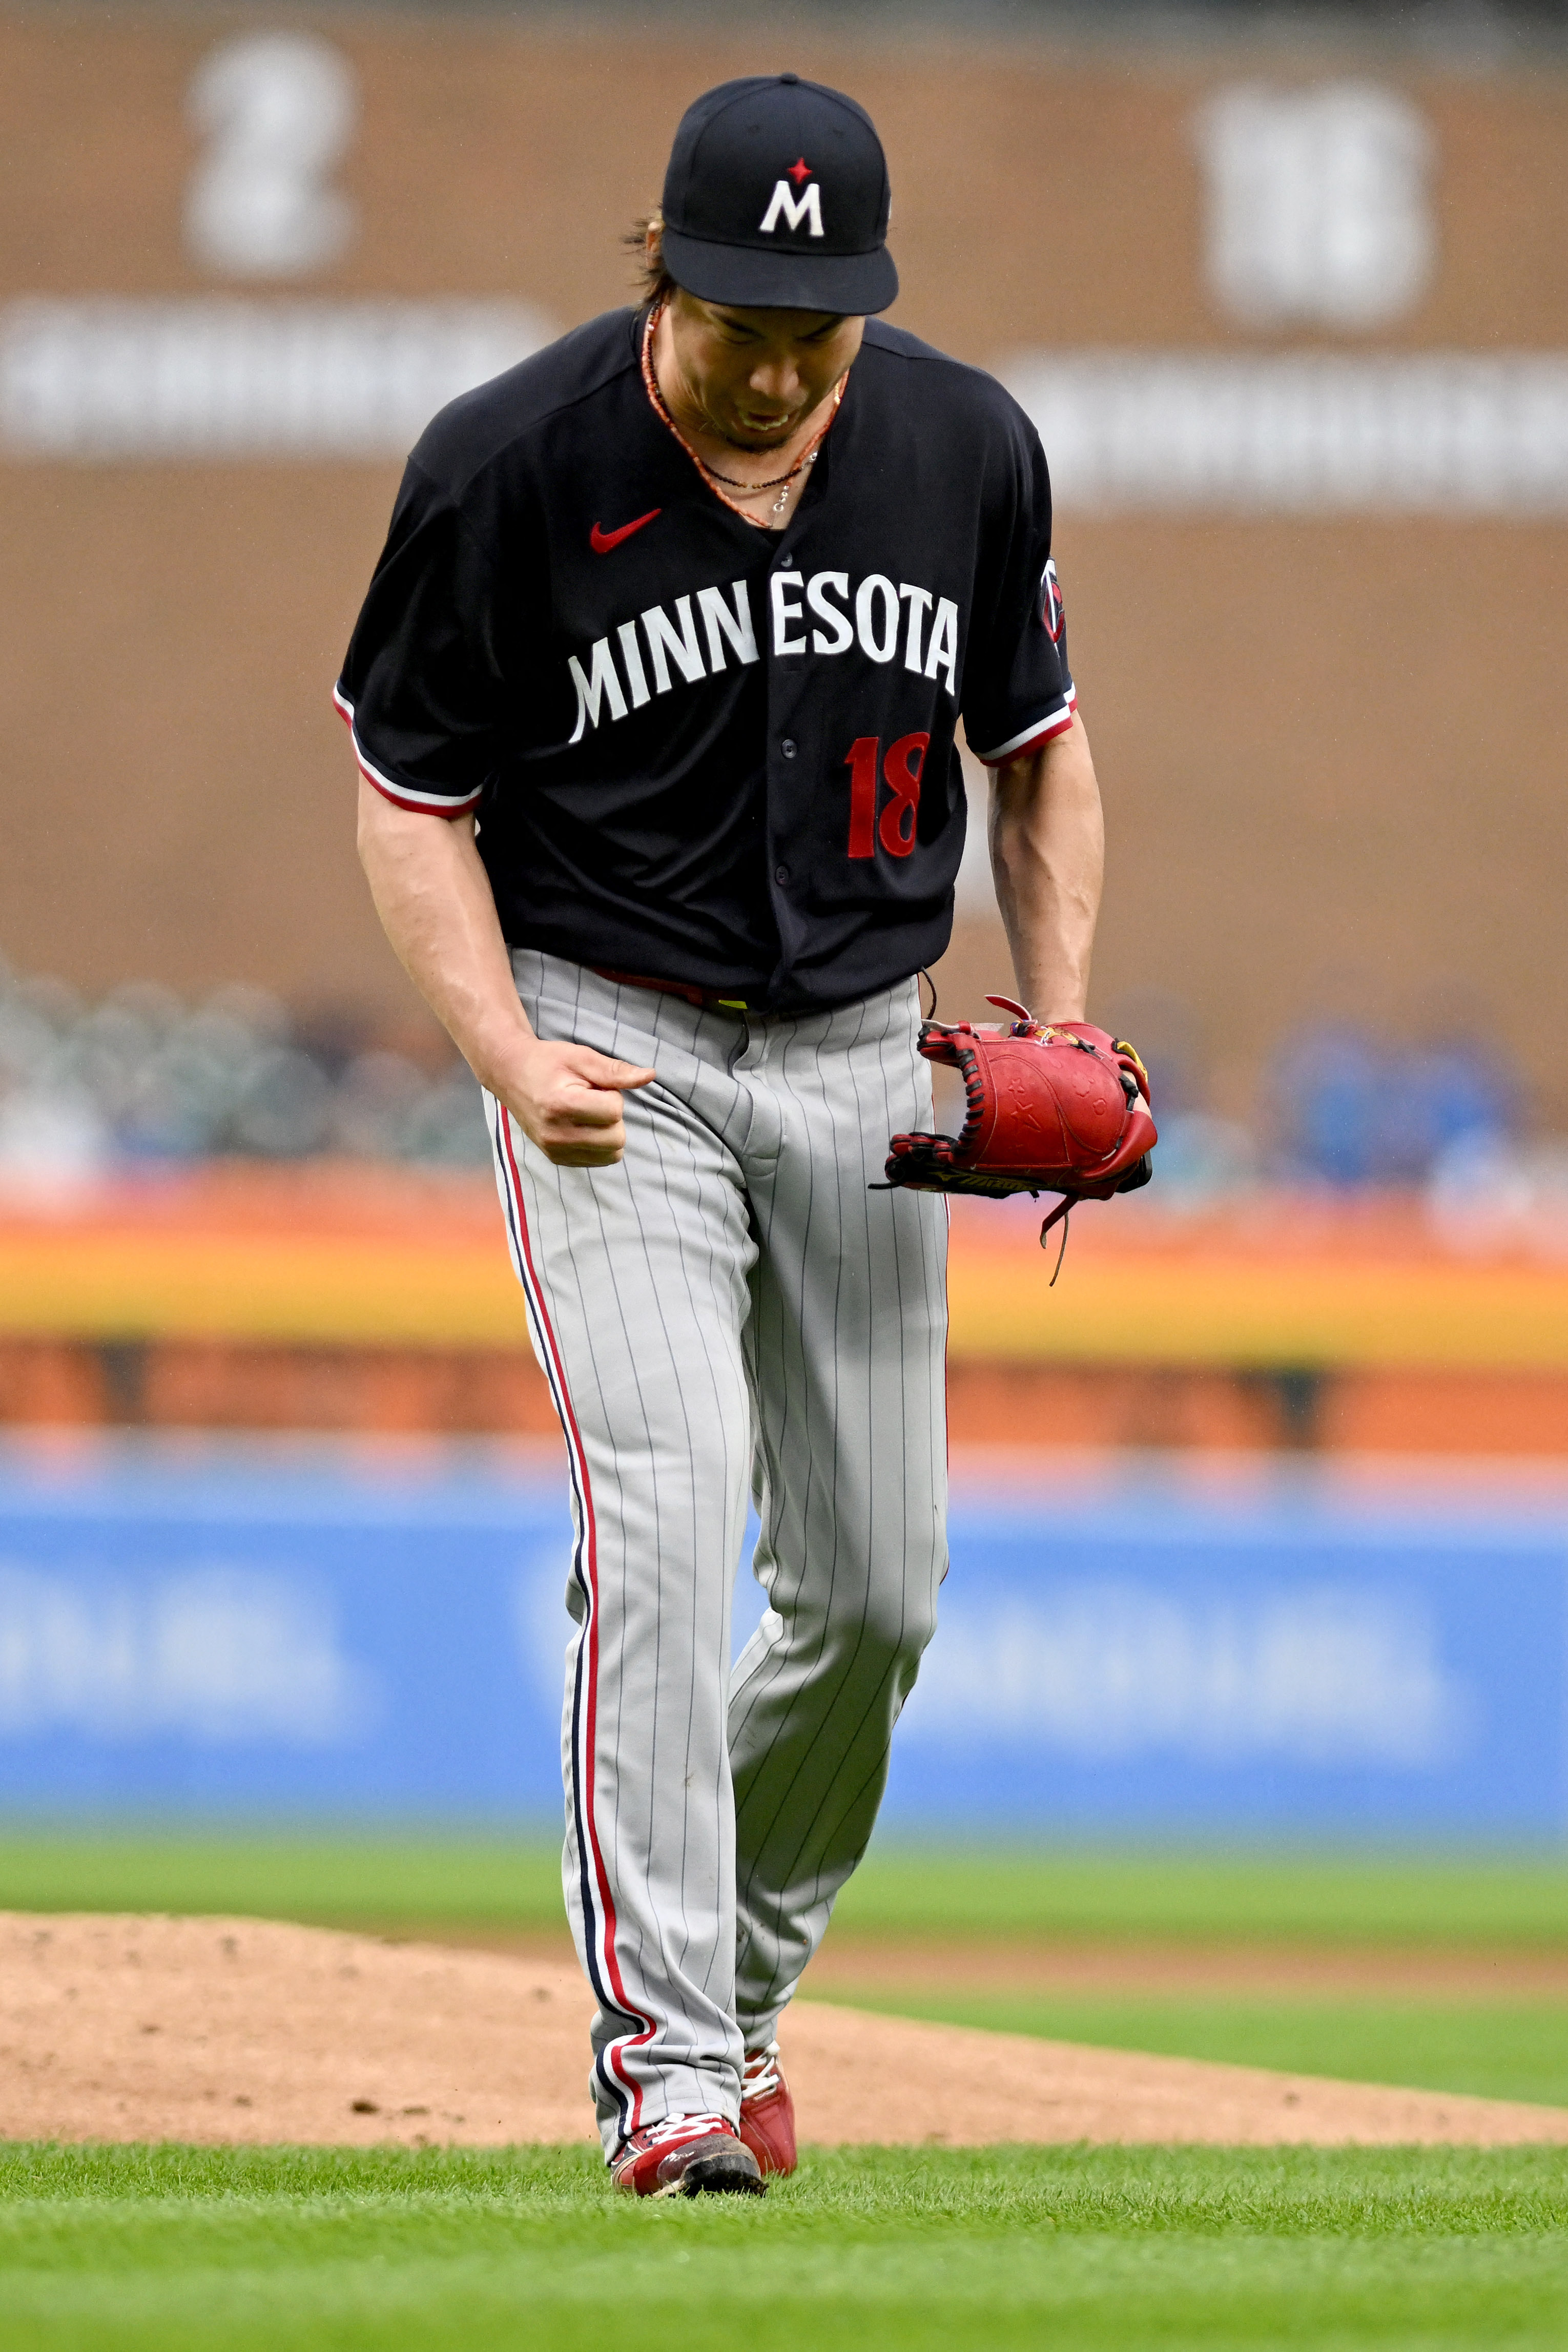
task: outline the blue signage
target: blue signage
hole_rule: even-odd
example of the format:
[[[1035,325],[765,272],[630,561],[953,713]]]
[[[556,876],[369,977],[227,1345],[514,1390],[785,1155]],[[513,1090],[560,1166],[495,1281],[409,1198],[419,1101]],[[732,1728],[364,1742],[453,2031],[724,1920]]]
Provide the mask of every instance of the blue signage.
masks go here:
[[[955,1822],[988,1818],[1048,1833],[1089,1828],[1556,1836],[1568,1824],[1568,1509],[1533,1515],[1391,1495],[1352,1501],[1324,1482],[1298,1476],[1227,1502],[1145,1473],[1095,1496],[1053,1503],[1042,1495],[956,1514],[941,1629],[901,1725],[888,1801],[901,1814]]]
[[[981,1500],[958,1491],[941,1626],[897,1735],[886,1812],[904,1827],[1064,1835],[1082,1831],[1555,1836],[1568,1824],[1568,1499],[1530,1508],[1503,1488],[1458,1502],[1285,1471],[1228,1494],[1145,1466],[1069,1483],[1047,1473]],[[563,1476],[479,1447],[426,1455],[258,1444],[224,1448],[109,1445],[68,1454],[18,1444],[0,1452],[0,1802],[11,1811],[467,1819],[556,1816],[570,1525]],[[762,1597],[742,1567],[737,1586],[736,1647],[760,1615]]]

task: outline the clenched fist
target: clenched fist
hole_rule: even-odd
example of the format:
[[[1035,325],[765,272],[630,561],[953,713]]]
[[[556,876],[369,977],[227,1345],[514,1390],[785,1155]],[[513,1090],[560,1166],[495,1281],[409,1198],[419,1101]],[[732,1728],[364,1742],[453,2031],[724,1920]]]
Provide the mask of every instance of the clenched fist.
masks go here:
[[[583,1044],[529,1039],[511,1059],[509,1068],[491,1087],[530,1138],[554,1164],[589,1168],[614,1165],[623,1157],[626,1142],[622,1094],[649,1085],[657,1073],[608,1055]]]

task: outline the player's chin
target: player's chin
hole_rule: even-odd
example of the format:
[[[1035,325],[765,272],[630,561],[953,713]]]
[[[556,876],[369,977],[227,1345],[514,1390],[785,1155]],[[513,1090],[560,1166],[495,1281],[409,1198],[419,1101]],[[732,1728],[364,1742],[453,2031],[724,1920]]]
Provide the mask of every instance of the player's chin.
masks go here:
[[[725,436],[736,446],[759,454],[764,454],[785,446],[802,421],[797,417],[758,424],[742,419],[734,420]]]

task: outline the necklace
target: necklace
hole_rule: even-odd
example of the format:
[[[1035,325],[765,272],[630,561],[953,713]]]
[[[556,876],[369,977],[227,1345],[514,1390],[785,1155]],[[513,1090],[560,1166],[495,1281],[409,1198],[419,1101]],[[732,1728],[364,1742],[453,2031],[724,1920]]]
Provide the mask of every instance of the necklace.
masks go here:
[[[834,388],[832,411],[808,448],[784,476],[751,485],[721,474],[699,456],[680,432],[659,389],[652,359],[653,338],[666,304],[660,301],[651,309],[642,334],[641,370],[646,392],[654,410],[680,445],[721,501],[757,529],[769,527],[726,493],[731,488],[748,495],[762,490],[779,490],[779,497],[770,505],[769,515],[781,518],[788,509],[790,487],[808,466],[814,465],[841,403],[847,379],[842,376]]]
[[[749,483],[723,475],[704,461],[699,460],[711,478],[731,487],[752,493],[779,487],[795,479],[807,460],[804,457],[785,475],[770,479]]]
[[[779,488],[781,495],[769,509],[772,515],[783,515],[788,509],[789,488],[805,469],[815,463],[818,453],[818,446],[814,445],[785,475],[753,484],[747,484],[722,475],[698,457],[696,461],[710,482],[724,484],[747,495]]]

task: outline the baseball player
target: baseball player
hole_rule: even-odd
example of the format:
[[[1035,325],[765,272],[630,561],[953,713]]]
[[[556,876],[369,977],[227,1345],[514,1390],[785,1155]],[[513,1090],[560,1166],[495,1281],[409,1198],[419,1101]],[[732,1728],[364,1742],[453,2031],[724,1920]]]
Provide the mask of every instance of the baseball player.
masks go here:
[[[697,100],[678,128],[639,306],[598,318],[441,413],[414,451],[336,693],[360,763],[362,856],[389,939],[487,1091],[504,1214],[533,1342],[564,1428],[574,1519],[563,1730],[566,1906],[597,2004],[592,2084],[613,2180],[637,2194],[753,2191],[795,2165],[794,2120],[774,2030],[874,1825],[894,1726],[932,1631],[945,1554],[945,1204],[919,1190],[878,1191],[891,1132],[931,1125],[917,976],[948,944],[966,816],[955,726],[994,772],[991,851],[1020,995],[1043,1018],[1081,1017],[1102,864],[1100,801],[1068,666],[1046,464],[1030,422],[994,381],[876,319],[896,298],[884,155],[868,116],[849,98],[787,73],[730,82]],[[730,1602],[750,1496],[759,1514],[763,1622],[731,1669]]]

